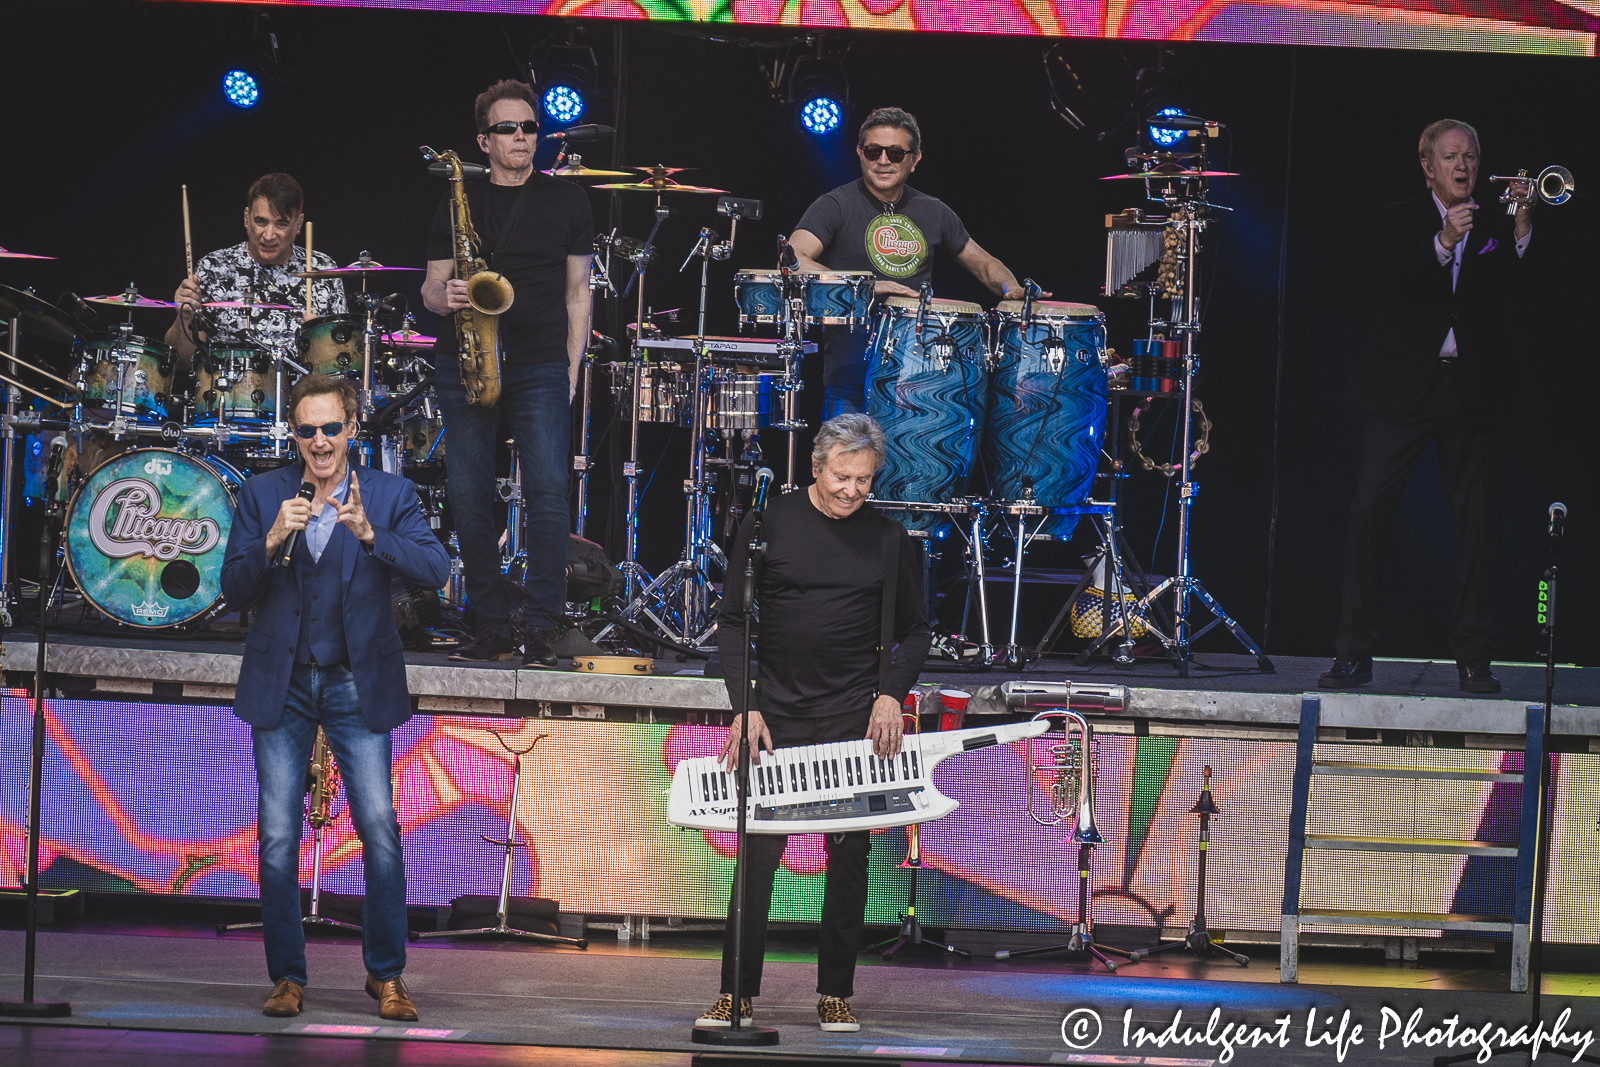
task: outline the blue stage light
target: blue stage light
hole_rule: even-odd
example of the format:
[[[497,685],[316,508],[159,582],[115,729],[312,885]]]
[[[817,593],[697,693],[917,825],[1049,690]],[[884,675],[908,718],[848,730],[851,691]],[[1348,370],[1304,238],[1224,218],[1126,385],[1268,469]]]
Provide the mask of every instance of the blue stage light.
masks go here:
[[[231,69],[222,78],[222,89],[225,99],[234,106],[246,109],[256,105],[260,97],[260,88],[256,79],[249,73],[240,69]]]
[[[1151,139],[1156,145],[1167,147],[1175,145],[1186,136],[1186,131],[1161,127],[1152,123],[1148,128],[1148,132]],[[1182,116],[1186,114],[1182,109],[1175,107],[1166,107],[1156,112],[1156,116]]]
[[[576,89],[566,85],[552,85],[543,94],[542,103],[546,116],[556,123],[565,124],[576,122],[584,113],[585,103],[582,93]]]
[[[800,116],[802,124],[808,132],[818,135],[825,135],[837,129],[842,120],[842,109],[838,101],[826,96],[819,96],[806,101],[801,108]]]

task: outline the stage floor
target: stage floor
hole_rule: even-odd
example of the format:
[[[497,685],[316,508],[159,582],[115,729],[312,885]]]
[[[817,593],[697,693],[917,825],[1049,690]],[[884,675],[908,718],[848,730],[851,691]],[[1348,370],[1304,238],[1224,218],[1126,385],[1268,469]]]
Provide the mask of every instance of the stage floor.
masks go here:
[[[307,945],[311,976],[304,1014],[294,1019],[266,1019],[258,1010],[268,991],[259,938],[189,929],[96,926],[40,933],[38,996],[72,1000],[75,1016],[57,1023],[0,1026],[0,1065],[39,1063],[261,1062],[454,1064],[462,1062],[687,1067],[687,1056],[707,1048],[690,1043],[690,1022],[716,998],[718,945],[701,937],[624,946],[601,940],[587,952],[487,943],[413,944],[406,976],[422,1018],[413,1028],[385,1025],[364,993],[359,943],[319,938]],[[1155,1034],[1169,1027],[1178,1011],[1202,1033],[1212,1008],[1221,1008],[1221,1022],[1276,1028],[1275,1019],[1291,1015],[1289,1046],[1237,1050],[1237,1063],[1316,1065],[1341,1063],[1331,1046],[1306,1047],[1307,1012],[1313,1008],[1336,1029],[1347,1010],[1366,1036],[1343,1056],[1343,1064],[1427,1064],[1438,1050],[1376,1046],[1387,1007],[1405,1020],[1420,1007],[1423,1032],[1459,1014],[1461,1028],[1491,1022],[1514,1029],[1528,1018],[1528,997],[1504,992],[1505,976],[1484,957],[1438,957],[1422,964],[1383,961],[1379,952],[1307,951],[1302,957],[1300,986],[1278,984],[1275,954],[1258,950],[1252,966],[1197,961],[1182,954],[1127,966],[1115,976],[1075,959],[993,960],[914,956],[888,963],[864,954],[853,1005],[864,1026],[859,1034],[822,1034],[815,1023],[814,949],[803,934],[774,942],[755,1019],[782,1031],[775,1054],[869,1058],[873,1061],[1020,1064],[1142,1061],[1068,1058],[1077,1055],[1152,1057],[1141,1062],[1200,1066],[1223,1059],[1219,1046],[1123,1047],[1123,1012]],[[1600,1029],[1600,974],[1547,973],[1542,1014],[1549,1024],[1570,1007],[1566,1032]],[[1099,1017],[1104,1030],[1094,1046],[1077,1053],[1062,1039],[1063,1017]],[[20,972],[22,935],[0,932],[0,972],[10,995]]]

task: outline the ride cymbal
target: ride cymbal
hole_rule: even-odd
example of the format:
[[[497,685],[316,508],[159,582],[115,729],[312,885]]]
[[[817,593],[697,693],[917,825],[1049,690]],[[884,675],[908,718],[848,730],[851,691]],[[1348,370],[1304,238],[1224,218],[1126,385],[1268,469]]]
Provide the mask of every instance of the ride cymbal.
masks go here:
[[[260,302],[228,301],[219,301],[215,302],[209,302],[203,305],[210,308],[235,309],[281,310],[288,311],[296,310],[295,306],[271,304]]]
[[[126,307],[161,309],[172,309],[176,307],[176,303],[147,298],[135,290],[117,294],[109,294],[84,298],[88,303]]]
[[[424,269],[399,266],[385,266],[374,261],[355,263],[345,267],[321,269],[313,271],[293,273],[293,277],[316,279],[323,278],[337,278],[361,276],[372,274],[407,272],[419,272]]]
[[[32,292],[0,286],[0,320],[22,319],[21,332],[24,338],[49,340],[60,343],[71,344],[78,331],[70,317]]]
[[[0,246],[0,258],[32,259],[45,260],[53,260],[57,257],[31,254],[9,251]]]

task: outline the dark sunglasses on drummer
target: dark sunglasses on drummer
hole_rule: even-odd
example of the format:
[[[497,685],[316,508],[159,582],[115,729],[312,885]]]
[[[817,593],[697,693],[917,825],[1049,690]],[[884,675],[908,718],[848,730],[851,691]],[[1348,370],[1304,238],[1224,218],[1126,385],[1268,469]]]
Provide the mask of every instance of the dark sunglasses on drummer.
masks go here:
[[[909,149],[896,146],[886,146],[874,144],[858,146],[864,157],[869,161],[876,162],[882,155],[887,154],[890,164],[900,164],[907,155],[911,154]]]
[[[508,120],[493,124],[483,131],[485,135],[495,133],[506,135],[514,135],[519,128],[527,135],[533,135],[538,132],[540,125],[538,120],[531,120],[516,121]]]
[[[314,440],[319,429],[327,439],[336,436],[345,428],[345,422],[331,422],[319,425],[309,424],[300,424],[294,427],[294,431],[297,437],[306,440]]]

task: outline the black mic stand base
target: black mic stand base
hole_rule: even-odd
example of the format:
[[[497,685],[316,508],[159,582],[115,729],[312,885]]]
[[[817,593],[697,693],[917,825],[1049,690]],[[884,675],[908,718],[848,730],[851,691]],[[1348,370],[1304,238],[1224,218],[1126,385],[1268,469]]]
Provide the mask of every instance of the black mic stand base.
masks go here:
[[[33,1000],[0,999],[0,1017],[23,1018],[52,1018],[69,1017],[73,1014],[70,1002]]]
[[[691,1041],[697,1044],[728,1046],[766,1046],[779,1044],[779,1033],[778,1028],[746,1025],[737,1028],[727,1027],[711,1027],[697,1026],[692,1028]]]
[[[1208,929],[1202,926],[1192,926],[1184,938],[1150,949],[1137,950],[1130,954],[1130,960],[1135,962],[1178,949],[1186,949],[1201,959],[1225,956],[1242,967],[1250,965],[1250,957],[1234,952],[1212,937]]]

